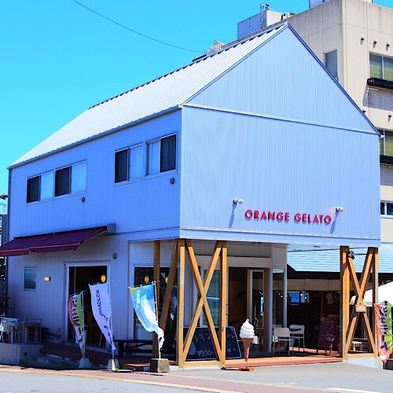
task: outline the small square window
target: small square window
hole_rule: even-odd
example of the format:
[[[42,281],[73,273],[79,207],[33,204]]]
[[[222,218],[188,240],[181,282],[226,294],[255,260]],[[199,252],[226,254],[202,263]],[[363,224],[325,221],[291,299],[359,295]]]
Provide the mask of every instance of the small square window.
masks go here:
[[[389,81],[393,81],[393,58],[374,54],[370,54],[370,77],[375,78],[387,80]]]
[[[66,167],[55,172],[55,196],[59,196],[63,195],[70,194],[70,167]]]
[[[171,135],[171,136],[163,138],[159,140],[148,143],[148,163],[147,167],[148,171],[148,175],[164,172],[176,169],[176,135]]]
[[[41,188],[40,186],[41,194],[41,200],[49,199],[53,197],[53,172],[51,171],[52,172],[48,172],[41,175]]]
[[[142,154],[142,145],[138,145],[138,146],[131,147],[129,151],[129,180],[141,178],[143,175]]]
[[[86,190],[87,165],[86,162],[82,162],[77,164],[72,165],[71,172],[71,191],[72,193],[84,191]]]
[[[325,54],[325,65],[330,74],[335,78],[338,78],[337,56],[337,50],[336,50],[326,53]]]
[[[160,163],[160,172],[170,171],[176,169],[176,134],[168,137],[161,139]]]
[[[126,181],[127,181],[128,177],[128,149],[124,149],[115,153],[115,183]]]
[[[24,272],[24,289],[31,290],[36,288],[37,268],[25,267]]]
[[[40,179],[39,175],[35,177],[29,178],[27,181],[27,189],[26,202],[28,203],[32,202],[37,201],[39,200],[40,180]]]

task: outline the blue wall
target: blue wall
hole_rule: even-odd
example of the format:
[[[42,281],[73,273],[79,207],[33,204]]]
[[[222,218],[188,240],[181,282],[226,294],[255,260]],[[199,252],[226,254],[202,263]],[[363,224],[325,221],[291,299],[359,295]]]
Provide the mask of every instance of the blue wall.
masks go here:
[[[154,229],[166,229],[170,232],[179,225],[179,182],[172,186],[168,180],[172,177],[178,178],[178,171],[165,173],[130,182],[114,184],[114,167],[115,151],[142,142],[179,131],[181,125],[179,112],[143,123],[129,129],[106,136],[16,168],[12,169],[11,190],[12,200],[11,207],[11,237],[56,231],[98,226],[109,223],[116,223],[116,232],[147,231]],[[65,166],[82,160],[87,160],[87,191],[76,194],[57,197],[50,200],[26,204],[26,186],[28,177]],[[85,203],[81,202],[81,197],[85,197]]]
[[[284,122],[276,119],[265,119],[253,116],[195,109],[184,109],[183,128],[189,131],[183,137],[182,173],[187,175],[182,177],[182,207],[181,222],[184,229],[183,235],[193,237],[213,237],[256,241],[301,242],[344,244],[364,241],[369,244],[379,241],[379,210],[378,139],[375,135],[344,130],[330,129],[316,125]],[[246,219],[245,214],[247,210],[256,211],[287,212],[291,218],[287,221]],[[311,214],[311,221],[317,215],[330,216],[331,223],[311,223],[295,222],[295,213]],[[235,197],[244,199],[244,203],[234,207],[232,201]],[[344,206],[344,212],[336,215],[335,206]]]

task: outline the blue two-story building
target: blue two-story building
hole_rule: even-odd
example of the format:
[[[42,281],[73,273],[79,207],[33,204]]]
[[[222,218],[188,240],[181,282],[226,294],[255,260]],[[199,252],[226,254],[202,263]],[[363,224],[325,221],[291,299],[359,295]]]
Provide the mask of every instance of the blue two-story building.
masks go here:
[[[89,306],[88,283],[110,282],[114,337],[136,339],[146,335],[134,316],[128,288],[160,278],[162,290],[171,280],[177,288],[178,306],[175,342],[183,344],[182,327],[210,325],[239,327],[247,317],[264,330],[265,348],[269,350],[272,325],[286,325],[286,285],[287,251],[294,250],[337,249],[341,246],[378,247],[380,243],[379,192],[379,135],[369,121],[288,24],[263,34],[242,40],[195,60],[187,66],[91,107],[12,164],[9,169],[9,242],[0,248],[0,255],[8,256],[8,291],[11,313],[18,317],[41,318],[43,326],[60,333],[63,341],[73,341],[73,331],[68,319],[67,301],[70,294],[84,290],[88,345],[98,345],[100,336]],[[170,266],[178,268],[175,278],[170,277]]]

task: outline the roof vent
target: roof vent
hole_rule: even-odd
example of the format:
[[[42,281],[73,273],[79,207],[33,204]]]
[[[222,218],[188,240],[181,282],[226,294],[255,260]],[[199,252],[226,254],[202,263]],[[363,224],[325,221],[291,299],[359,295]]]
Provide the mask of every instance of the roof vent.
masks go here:
[[[218,52],[224,48],[225,46],[225,44],[219,41],[216,41],[215,39],[213,46],[212,45],[208,51],[207,50],[207,55],[210,55],[214,53]]]

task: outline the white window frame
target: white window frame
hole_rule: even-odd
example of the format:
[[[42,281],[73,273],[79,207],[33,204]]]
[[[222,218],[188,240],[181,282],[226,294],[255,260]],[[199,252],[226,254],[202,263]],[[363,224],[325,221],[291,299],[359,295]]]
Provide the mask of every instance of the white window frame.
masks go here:
[[[392,81],[393,81],[393,57],[386,56],[379,54],[374,53],[370,53],[369,59],[370,63],[370,77],[373,77],[385,80]],[[377,70],[376,62],[374,62],[374,67],[372,64],[371,57],[373,56],[381,61],[379,65],[378,63],[378,71],[380,71],[380,75],[376,76],[375,74],[375,70]],[[386,61],[387,62],[391,63],[390,64],[389,66],[385,66]],[[375,68],[374,70],[372,69]]]
[[[393,201],[381,201],[380,204],[380,208],[381,212],[380,213],[382,217],[387,218],[393,218]],[[391,209],[391,213],[389,213],[389,208]]]
[[[114,180],[115,184],[122,183],[129,181],[137,180],[143,178],[143,144],[139,143],[126,148],[115,151],[115,159],[114,176]],[[127,161],[126,166],[122,169],[126,170],[125,178],[120,180],[116,180],[117,174],[116,155],[125,151]]]
[[[177,170],[177,134],[173,133],[147,142],[147,176],[155,175],[161,173],[165,173]],[[161,169],[162,150],[162,144],[163,140],[167,139],[175,136],[175,144],[174,157],[175,163],[173,168],[166,170]]]
[[[53,171],[49,171],[42,174],[41,173],[40,186],[40,196],[39,200],[45,200],[53,198],[54,194],[54,173]]]
[[[129,148],[128,167],[128,176],[129,180],[134,180],[139,179],[143,177],[143,148],[142,144],[137,144],[139,145],[134,145]]]
[[[54,197],[59,197],[79,193],[86,191],[87,181],[87,160],[83,161],[42,173],[38,175],[27,178],[27,191],[26,202],[29,203],[43,201],[51,199]],[[68,169],[68,192],[62,194],[56,195],[56,173],[64,169]],[[29,179],[38,178],[38,200],[27,200],[29,189]]]
[[[70,189],[71,194],[74,194],[80,192],[86,191],[87,177],[87,163],[86,161],[82,161],[71,166],[71,191]]]

